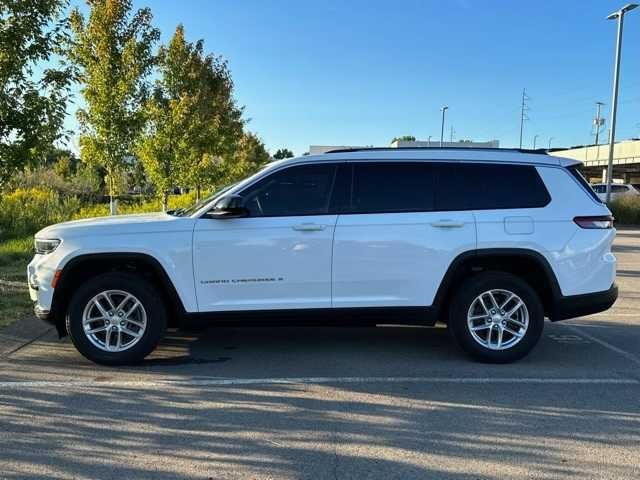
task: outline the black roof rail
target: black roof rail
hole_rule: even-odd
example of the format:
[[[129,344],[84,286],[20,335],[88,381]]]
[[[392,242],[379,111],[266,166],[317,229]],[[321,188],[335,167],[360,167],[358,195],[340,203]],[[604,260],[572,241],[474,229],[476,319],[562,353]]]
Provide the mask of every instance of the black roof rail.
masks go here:
[[[534,154],[546,154],[548,153],[547,149],[534,149],[508,148],[486,147],[360,147],[358,148],[348,148],[331,150],[324,152],[325,154],[332,153],[345,153],[367,151],[413,151],[436,150],[457,150],[472,151],[476,150],[483,151],[495,151],[514,152]]]

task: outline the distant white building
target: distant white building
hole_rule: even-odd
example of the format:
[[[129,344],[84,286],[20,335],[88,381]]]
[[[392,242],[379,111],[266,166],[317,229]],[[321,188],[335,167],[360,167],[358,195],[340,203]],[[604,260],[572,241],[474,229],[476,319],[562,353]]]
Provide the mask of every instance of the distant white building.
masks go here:
[[[470,140],[462,140],[454,142],[443,142],[441,147],[446,148],[499,148],[499,140],[492,140],[485,142],[474,142]],[[390,146],[396,148],[437,148],[441,146],[439,140],[424,141],[418,140],[414,141],[394,140]]]

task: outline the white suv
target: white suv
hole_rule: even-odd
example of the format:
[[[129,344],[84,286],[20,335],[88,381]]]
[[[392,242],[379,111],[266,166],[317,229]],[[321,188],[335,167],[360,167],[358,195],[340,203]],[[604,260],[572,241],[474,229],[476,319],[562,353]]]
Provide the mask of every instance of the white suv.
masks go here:
[[[315,319],[343,322],[432,325],[438,320],[446,322],[455,340],[467,352],[481,361],[510,362],[525,356],[540,338],[545,316],[553,321],[606,310],[616,299],[613,217],[576,169],[577,162],[546,155],[495,149],[361,149],[277,161],[192,208],[168,213],[119,216],[68,222],[48,227],[35,234],[36,255],[28,267],[28,280],[37,315],[54,323],[61,335],[68,334],[79,351],[89,359],[102,364],[122,364],[140,361],[158,345],[168,324],[177,325],[186,320],[208,321],[260,319],[264,323],[280,320],[309,324]]]
[[[629,184],[612,184],[611,189],[610,200],[613,201],[626,196],[636,196],[640,195],[640,192],[633,185]],[[592,188],[600,199],[604,202],[606,199],[606,184],[593,184]]]

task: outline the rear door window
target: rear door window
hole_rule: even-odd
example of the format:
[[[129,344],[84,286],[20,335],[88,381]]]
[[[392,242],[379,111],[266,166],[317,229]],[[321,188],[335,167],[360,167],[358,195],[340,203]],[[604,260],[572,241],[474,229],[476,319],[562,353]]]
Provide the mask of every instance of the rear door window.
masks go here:
[[[528,208],[538,208],[547,205],[550,201],[550,195],[534,166],[491,163],[484,164],[464,163],[452,163],[435,163],[436,175],[436,209],[445,211],[456,210],[478,210]]]
[[[432,164],[424,162],[377,162],[365,163],[355,162],[353,167],[352,191],[350,213],[379,213],[425,211],[432,211],[434,207],[434,181]]]

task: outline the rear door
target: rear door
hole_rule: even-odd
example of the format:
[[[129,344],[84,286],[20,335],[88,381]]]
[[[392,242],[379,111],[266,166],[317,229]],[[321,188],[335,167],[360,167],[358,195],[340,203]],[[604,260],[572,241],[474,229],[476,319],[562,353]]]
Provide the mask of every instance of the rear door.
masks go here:
[[[450,262],[460,253],[475,248],[475,227],[473,213],[465,211],[437,211],[435,194],[436,172],[432,163],[400,161],[380,162],[353,161],[340,174],[353,187],[336,223],[333,251],[333,307],[430,306]]]

